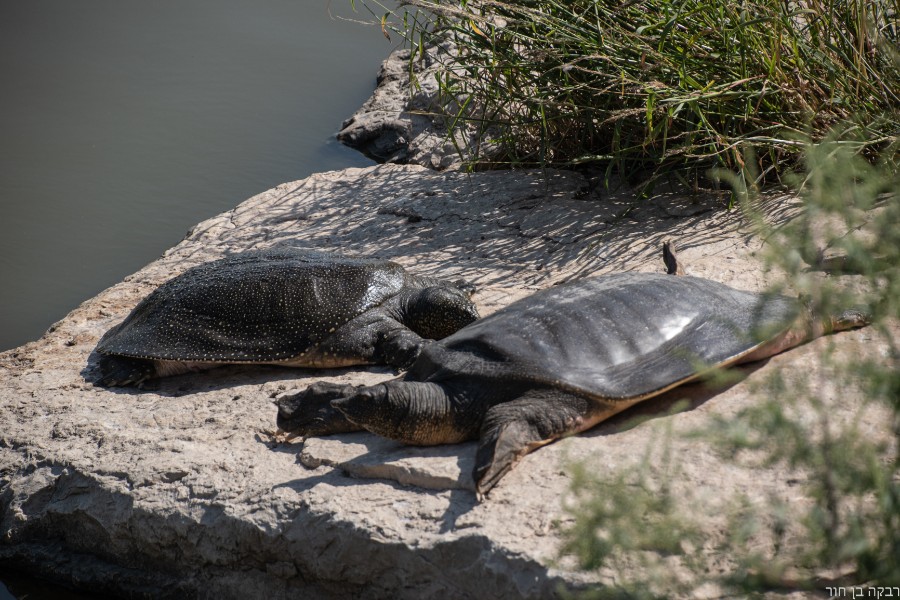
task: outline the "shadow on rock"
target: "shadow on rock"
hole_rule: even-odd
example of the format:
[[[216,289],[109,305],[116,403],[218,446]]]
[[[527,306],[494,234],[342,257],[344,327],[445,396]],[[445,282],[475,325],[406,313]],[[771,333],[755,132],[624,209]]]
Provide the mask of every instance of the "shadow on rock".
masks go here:
[[[150,380],[138,386],[116,387],[106,387],[96,384],[99,377],[96,364],[100,356],[97,352],[91,352],[85,367],[80,372],[83,379],[97,389],[123,395],[136,395],[151,392],[162,397],[180,397],[194,393],[224,390],[240,386],[258,386],[281,382],[290,382],[291,387],[303,387],[321,379],[339,377],[361,371],[373,374],[394,375],[398,373],[388,367],[376,365],[322,369],[313,369],[252,364],[248,365],[227,364],[206,370]]]
[[[614,435],[634,428],[644,423],[675,414],[693,411],[712,399],[722,394],[743,381],[767,363],[767,359],[748,364],[729,368],[725,380],[721,382],[699,381],[677,387],[661,395],[645,400],[599,424],[591,430],[579,435],[585,438]]]

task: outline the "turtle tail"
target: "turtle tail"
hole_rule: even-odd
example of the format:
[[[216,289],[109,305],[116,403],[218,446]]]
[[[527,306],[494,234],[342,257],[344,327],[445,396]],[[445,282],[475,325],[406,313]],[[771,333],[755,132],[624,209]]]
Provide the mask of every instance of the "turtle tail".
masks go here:
[[[104,387],[114,387],[137,386],[147,380],[156,376],[156,368],[152,361],[144,359],[109,355],[102,355],[99,360],[97,366],[100,372],[100,376],[94,384]]]
[[[680,276],[686,274],[682,265],[679,261],[677,256],[675,244],[670,241],[664,241],[662,250],[663,260],[667,270],[667,274]]]

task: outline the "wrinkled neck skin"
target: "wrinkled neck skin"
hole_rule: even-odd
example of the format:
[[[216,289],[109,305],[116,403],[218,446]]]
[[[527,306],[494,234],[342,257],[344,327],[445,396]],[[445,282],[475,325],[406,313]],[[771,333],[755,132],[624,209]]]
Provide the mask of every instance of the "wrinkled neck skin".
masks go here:
[[[485,412],[484,403],[474,402],[472,398],[453,387],[429,382],[417,382],[395,380],[360,390],[355,396],[333,403],[349,420],[373,433],[411,445],[430,445],[456,443],[477,438],[481,421]]]
[[[800,298],[802,309],[795,324],[795,328],[805,328],[807,336],[806,342],[821,336],[866,326],[872,322],[872,315],[867,308],[856,306],[844,309],[835,313],[824,313],[818,312],[808,299]]]
[[[462,281],[449,282],[427,277],[410,277],[403,288],[392,298],[383,304],[383,308],[394,319],[425,339],[442,339],[479,318],[477,308],[470,299],[475,287]]]
[[[755,350],[744,356],[739,362],[745,363],[767,358],[789,349],[806,343],[816,338],[834,333],[867,325],[871,318],[859,310],[850,309],[837,314],[818,314],[808,302],[802,301],[800,312],[791,326],[780,335],[763,344]]]
[[[442,321],[450,322],[453,316],[444,312],[433,302],[433,297],[430,302],[427,295],[427,288],[406,288],[399,293],[386,304],[385,308],[392,317],[420,336],[425,339],[439,339],[448,333],[441,328]]]
[[[419,300],[423,291],[430,285],[424,285],[423,281],[438,281],[431,278],[421,278],[417,277],[410,280],[406,286],[395,295],[384,302],[381,307],[390,317],[401,323],[409,327],[413,312],[413,307]]]
[[[870,317],[855,309],[849,309],[837,314],[825,314],[817,312],[809,302],[801,300],[801,310],[791,329],[797,345],[808,342],[819,337],[867,325],[870,321]]]
[[[381,308],[390,318],[400,323],[420,337],[427,338],[419,329],[414,322],[411,308],[421,292],[420,288],[404,288],[401,292],[391,298],[382,304]]]
[[[423,288],[407,286],[396,295],[391,298],[382,305],[384,309],[390,317],[401,323],[407,324],[409,320],[410,308],[413,303]]]
[[[392,381],[385,384],[386,392],[386,402],[402,417],[396,425],[395,439],[402,439],[405,443],[421,445],[456,443],[476,438],[483,413],[478,405],[465,390],[460,390],[450,386],[428,382]]]

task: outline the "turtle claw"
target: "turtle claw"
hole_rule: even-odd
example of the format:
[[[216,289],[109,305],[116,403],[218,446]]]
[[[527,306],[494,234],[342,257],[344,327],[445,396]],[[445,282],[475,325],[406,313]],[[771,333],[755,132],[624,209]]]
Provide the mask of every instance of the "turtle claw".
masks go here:
[[[299,437],[305,437],[302,434],[294,432],[294,433],[286,431],[279,427],[272,436],[277,442],[284,443],[288,443]]]
[[[469,411],[461,410],[443,387],[436,383],[394,380],[372,386],[359,388],[353,395],[331,401],[331,406],[345,415],[346,419],[375,434],[408,444],[427,446],[448,443],[456,443],[473,438],[477,430],[477,420],[480,415],[479,410]]]
[[[485,495],[528,453],[575,430],[577,424],[583,422],[594,414],[595,404],[588,400],[559,390],[545,390],[535,389],[527,391],[516,399],[493,407],[489,409],[482,424],[473,475],[477,493]]]
[[[476,458],[476,464],[473,474],[476,487],[476,494],[483,499],[496,485],[530,449],[528,444],[533,440],[532,429],[527,423],[519,421],[511,421],[487,433],[487,437],[480,440]]]
[[[282,444],[289,443],[294,439],[301,436],[298,434],[292,434],[280,428],[279,428],[274,431],[268,429],[260,430],[259,434],[266,436],[268,438],[268,442],[274,447],[278,446]]]

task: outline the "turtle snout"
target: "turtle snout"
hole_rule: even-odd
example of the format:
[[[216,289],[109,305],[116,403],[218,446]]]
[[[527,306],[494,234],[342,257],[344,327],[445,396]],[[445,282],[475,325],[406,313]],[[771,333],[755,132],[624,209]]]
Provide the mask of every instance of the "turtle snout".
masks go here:
[[[301,397],[303,393],[284,396],[275,400],[277,411],[276,423],[278,427],[286,431],[293,431],[298,412],[302,403]]]
[[[333,398],[339,397],[348,387],[328,384],[316,383],[301,392],[280,397],[275,401],[278,408],[276,423],[279,428],[290,433],[303,436],[318,435],[328,431],[329,423],[329,413],[333,412],[330,406],[330,402]]]
[[[463,292],[470,298],[478,289],[476,285],[463,279],[456,279],[451,284],[459,290]]]

